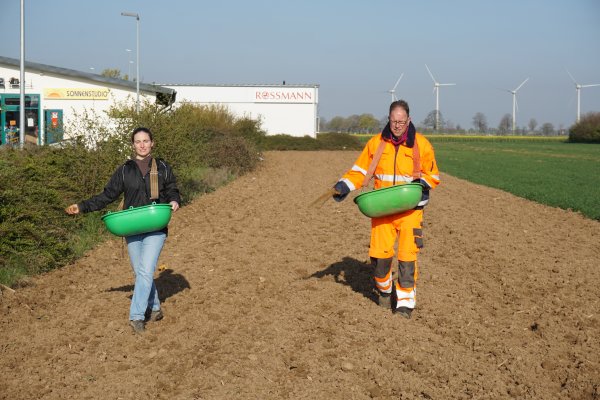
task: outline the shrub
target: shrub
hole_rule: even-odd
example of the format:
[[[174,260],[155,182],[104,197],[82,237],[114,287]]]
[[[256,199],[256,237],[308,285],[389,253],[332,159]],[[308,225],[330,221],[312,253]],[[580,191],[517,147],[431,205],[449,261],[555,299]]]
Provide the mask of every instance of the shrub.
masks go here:
[[[321,149],[332,150],[361,150],[363,146],[358,138],[348,134],[336,133],[322,133],[317,136],[317,140],[321,145]]]
[[[100,241],[108,237],[100,218],[101,212],[69,217],[64,212],[65,207],[100,192],[113,172],[131,154],[130,133],[135,127],[144,126],[152,130],[156,144],[153,154],[167,160],[174,168],[184,203],[199,194],[207,192],[254,167],[259,159],[254,143],[264,136],[259,123],[244,119],[236,119],[223,107],[200,107],[186,104],[174,110],[166,111],[146,102],[138,114],[132,105],[117,105],[105,116],[99,116],[89,111],[82,112],[70,126],[64,128],[71,139],[60,147],[34,146],[23,149],[0,148],[0,282],[10,285],[17,283],[22,277],[50,270],[71,262]],[[109,207],[115,210],[118,201]]]
[[[319,145],[316,140],[308,136],[300,137],[294,137],[287,135],[280,134],[278,135],[266,136],[260,141],[259,145],[262,150],[319,150]]]
[[[207,156],[208,166],[215,168],[219,168],[226,167],[236,173],[244,173],[254,168],[258,160],[258,153],[254,145],[241,137],[232,137],[220,136],[214,138],[210,143],[207,150]]]
[[[53,269],[70,261],[79,255],[77,246],[72,246],[77,240],[77,232],[87,227],[97,216],[91,215],[76,219],[66,218],[63,209],[72,197],[83,196],[85,191],[91,191],[92,183],[84,178],[95,170],[100,176],[109,174],[108,168],[101,170],[97,168],[95,152],[88,153],[80,148],[59,149],[47,147],[28,147],[23,150],[3,149],[1,156],[0,181],[0,277],[5,283],[12,284],[23,274],[33,274]],[[84,164],[83,159],[90,163],[83,169],[75,169],[73,165],[79,163]],[[94,234],[99,237],[102,233],[98,231]]]
[[[600,143],[600,112],[591,112],[584,115],[579,122],[572,126],[569,130],[569,142],[595,143]]]
[[[340,133],[323,133],[317,135],[316,139],[307,136],[301,137],[294,137],[287,135],[276,135],[263,137],[259,143],[260,149],[265,150],[360,150],[363,146],[359,139],[348,134]]]

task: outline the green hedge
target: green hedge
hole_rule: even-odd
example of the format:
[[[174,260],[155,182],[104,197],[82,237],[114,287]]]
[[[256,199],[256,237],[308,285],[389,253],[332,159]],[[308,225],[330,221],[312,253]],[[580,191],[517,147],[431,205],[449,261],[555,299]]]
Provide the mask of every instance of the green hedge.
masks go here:
[[[100,192],[116,168],[131,154],[130,133],[136,126],[146,126],[153,132],[156,146],[152,154],[167,160],[173,167],[177,176],[184,204],[198,194],[206,192],[242,173],[251,170],[259,160],[256,144],[264,135],[257,121],[235,118],[223,108],[184,105],[168,113],[146,103],[138,115],[132,107],[118,106],[111,110],[107,120],[90,112],[83,112],[71,126],[66,127],[67,137],[77,137],[61,147],[27,147],[23,150],[0,148],[0,283],[11,285],[25,282],[27,276],[57,268],[74,260],[108,235],[100,220],[101,212],[68,217],[63,211],[66,206]]]
[[[261,149],[266,150],[361,150],[363,146],[359,139],[351,135],[342,133],[322,133],[317,135],[317,139],[309,136],[299,137],[294,137],[287,135],[281,135],[265,136],[259,140],[259,145]]]

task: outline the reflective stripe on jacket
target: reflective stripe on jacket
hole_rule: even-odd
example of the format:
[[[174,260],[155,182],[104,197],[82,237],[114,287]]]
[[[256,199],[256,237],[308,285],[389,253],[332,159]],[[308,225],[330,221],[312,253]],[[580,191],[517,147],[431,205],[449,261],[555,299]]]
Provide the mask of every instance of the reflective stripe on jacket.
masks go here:
[[[383,153],[374,173],[374,185],[375,189],[412,182],[413,164],[413,149],[403,144],[396,147],[389,141],[382,138],[382,134],[379,134],[370,139],[351,169],[340,179],[345,182],[351,190],[359,189],[363,184],[367,171],[379,144],[383,139],[386,143]],[[421,182],[424,186],[423,197],[418,206],[421,207],[428,203],[429,189],[435,188],[440,182],[439,173],[432,145],[423,135],[416,133],[415,138],[419,149],[421,168]]]

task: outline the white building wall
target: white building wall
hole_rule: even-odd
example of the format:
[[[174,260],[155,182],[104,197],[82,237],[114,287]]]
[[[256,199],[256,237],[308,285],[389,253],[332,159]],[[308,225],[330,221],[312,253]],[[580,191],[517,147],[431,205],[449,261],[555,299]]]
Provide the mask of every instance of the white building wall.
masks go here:
[[[267,85],[263,86],[243,85],[234,86],[218,85],[209,86],[205,85],[174,85],[164,84],[163,87],[171,88],[177,91],[177,99],[175,104],[185,102],[201,105],[221,105],[226,107],[235,115],[241,117],[249,117],[253,119],[260,119],[262,129],[270,135],[283,134],[294,136],[307,136],[316,137],[317,129],[318,105],[318,85]]]

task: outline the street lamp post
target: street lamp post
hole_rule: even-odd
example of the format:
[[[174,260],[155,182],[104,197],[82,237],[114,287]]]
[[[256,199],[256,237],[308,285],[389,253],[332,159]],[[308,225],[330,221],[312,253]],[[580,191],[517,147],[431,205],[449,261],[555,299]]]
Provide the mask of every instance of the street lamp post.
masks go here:
[[[25,24],[24,15],[24,0],[20,0],[20,83],[19,120],[19,146],[21,150],[24,146],[25,140],[25,37],[24,22]]]
[[[140,19],[139,14],[135,13],[127,12],[121,12],[122,17],[123,16],[136,18],[136,112],[140,113],[139,112],[140,105],[139,102],[139,84],[140,80],[139,67],[139,27]]]

